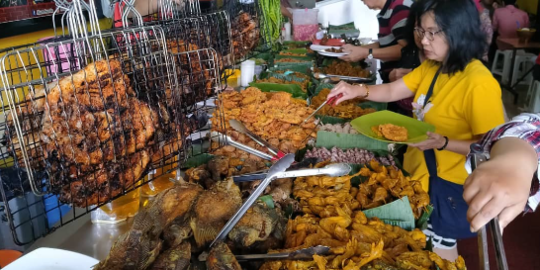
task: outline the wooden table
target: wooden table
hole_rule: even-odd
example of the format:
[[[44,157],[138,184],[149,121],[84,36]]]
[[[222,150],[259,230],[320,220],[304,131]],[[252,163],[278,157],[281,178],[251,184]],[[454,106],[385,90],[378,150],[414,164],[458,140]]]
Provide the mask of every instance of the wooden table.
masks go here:
[[[528,74],[532,72],[532,68],[527,72],[519,79],[512,86],[513,73],[515,61],[517,50],[531,49],[535,49],[540,50],[540,42],[536,42],[520,43],[518,38],[499,38],[498,41],[512,48],[512,56],[510,73],[509,77],[508,84],[502,86],[509,91],[514,95],[514,104],[517,104],[518,98],[518,94],[515,88]]]

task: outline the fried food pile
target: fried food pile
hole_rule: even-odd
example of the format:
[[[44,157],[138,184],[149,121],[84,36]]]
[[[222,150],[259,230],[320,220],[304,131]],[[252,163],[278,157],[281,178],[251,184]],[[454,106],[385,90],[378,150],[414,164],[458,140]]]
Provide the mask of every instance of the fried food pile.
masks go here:
[[[422,187],[420,182],[411,180],[410,177],[405,177],[401,170],[391,167],[382,166],[377,162],[373,160],[370,163],[371,170],[367,168],[362,168],[359,174],[370,179],[360,184],[355,198],[360,202],[360,208],[364,210],[380,206],[401,198],[407,196],[409,200],[411,208],[416,219],[420,218],[426,208],[430,203],[430,199],[428,194]]]
[[[231,23],[233,43],[234,53],[237,60],[241,59],[245,56],[252,50],[257,47],[260,37],[260,30],[259,30],[257,18],[251,17],[253,16],[243,11],[232,19]]]
[[[273,77],[271,77],[267,79],[260,79],[255,82],[258,83],[267,83],[286,84],[295,84],[301,87],[301,90],[305,93],[306,93],[309,86],[310,82],[309,80],[304,80],[303,82],[299,82],[294,80],[286,80],[280,79]]]
[[[315,119],[310,119],[307,123],[303,124],[304,119],[314,111],[307,106],[304,100],[296,99],[292,98],[291,94],[284,92],[263,93],[258,89],[254,87],[250,87],[240,92],[232,91],[227,91],[219,94],[218,108],[214,111],[212,119],[212,129],[218,131],[225,132],[235,140],[239,142],[261,151],[266,151],[267,149],[257,144],[246,136],[235,131],[229,126],[229,119],[235,119],[243,123],[246,128],[266,141],[274,147],[279,149],[285,153],[293,153],[306,146],[308,139],[316,137],[316,130]],[[242,151],[223,147],[213,153],[217,155],[223,155],[231,157],[245,157],[246,153]],[[220,146],[218,143],[213,143],[213,150]],[[259,160],[256,156],[250,155],[247,157]]]
[[[314,255],[312,261],[268,261],[259,270],[320,269],[342,269],[346,270],[361,269],[376,269],[433,270],[437,269],[456,270],[466,270],[465,262],[461,256],[454,262],[444,260],[434,253],[424,250],[426,243],[426,237],[423,232],[417,229],[409,232],[399,227],[386,224],[376,218],[369,219],[360,211],[352,211],[336,206],[337,214],[324,218],[309,214],[299,216],[287,223],[287,239],[286,250],[270,252],[288,252],[317,245],[325,245],[331,248],[330,255],[324,256]]]
[[[45,167],[48,171],[53,193],[60,195],[60,201],[82,207],[103,203],[131,187],[141,177],[152,161],[157,162],[163,158],[170,157],[181,148],[185,130],[175,123],[175,119],[181,116],[175,111],[171,111],[165,104],[168,100],[152,103],[153,107],[148,103],[137,99],[129,78],[123,74],[120,62],[116,59],[96,61],[73,75],[50,84],[46,88],[38,87],[27,95],[24,110],[18,111],[18,118],[23,120],[23,138],[26,143],[31,139],[35,144],[26,152],[30,154],[31,166]],[[20,149],[19,139],[15,134],[11,134],[11,138],[15,138],[13,148]],[[17,157],[22,161],[22,153],[19,149]],[[13,125],[13,119],[9,118],[8,125]]]
[[[381,124],[383,125],[372,126],[371,129],[378,137],[384,138],[392,141],[403,142],[408,140],[408,130],[404,127],[399,126],[391,124]]]
[[[188,180],[193,183],[198,183],[209,190],[212,186],[217,182],[224,178],[239,175],[253,173],[262,170],[268,169],[271,163],[267,162],[259,161],[247,158],[231,158],[223,156],[216,156],[207,163],[187,170],[186,175]],[[298,202],[290,197],[292,190],[292,179],[288,178],[274,180],[262,194],[271,196],[277,207],[285,208],[291,206],[295,209]],[[261,181],[244,182],[239,184],[243,198],[247,198],[254,191]]]
[[[259,269],[263,270],[308,269],[344,269],[348,270],[369,268],[376,269],[436,269],[435,265],[445,269],[467,269],[461,256],[455,263],[443,260],[435,254],[424,250],[426,246],[426,236],[418,229],[409,232],[399,227],[386,224],[377,218],[368,219],[361,210],[362,205],[355,198],[359,190],[350,186],[350,179],[356,175],[341,177],[300,177],[295,180],[294,195],[299,199],[305,214],[287,222],[285,250],[270,252],[287,252],[319,245],[329,246],[331,255],[325,256],[314,255],[312,261],[275,261],[267,262]],[[321,167],[327,164],[321,163],[315,167]]]
[[[334,61],[329,65],[321,69],[320,71],[325,74],[326,74],[355,77],[362,78],[367,78],[371,76],[369,70],[364,69],[359,66],[353,66],[351,63],[343,61]]]
[[[230,178],[216,183],[210,188],[206,190],[197,184],[189,183],[177,184],[173,187],[160,193],[151,204],[136,216],[130,231],[119,237],[111,249],[108,257],[97,266],[96,270],[125,269],[143,270],[148,269],[156,270],[161,269],[189,269],[191,255],[207,250],[208,245],[214,239],[225,224],[241,206],[242,201],[239,187]],[[230,253],[229,247],[235,250],[257,249],[263,246],[265,250],[278,248],[282,245],[286,220],[278,209],[271,209],[260,203],[255,203],[229,234],[226,243],[219,244],[211,250],[207,263],[210,269],[223,269],[218,267]]]
[[[303,73],[298,72],[290,70],[274,70],[276,71],[271,71],[275,73],[282,74],[287,73],[298,78],[304,79],[307,80],[311,80],[311,77]]]
[[[358,106],[363,100],[359,98],[352,99],[342,102],[338,105],[333,106],[325,105],[317,114],[348,119],[352,119],[371,113],[375,112],[377,110],[370,108],[364,109]],[[327,88],[320,90],[319,94],[312,98],[311,103],[311,108],[317,108],[326,101],[327,97],[331,90]]]
[[[302,53],[286,52],[282,52],[284,51],[278,53],[280,54],[278,55],[289,56],[306,57],[307,55],[306,53]]]

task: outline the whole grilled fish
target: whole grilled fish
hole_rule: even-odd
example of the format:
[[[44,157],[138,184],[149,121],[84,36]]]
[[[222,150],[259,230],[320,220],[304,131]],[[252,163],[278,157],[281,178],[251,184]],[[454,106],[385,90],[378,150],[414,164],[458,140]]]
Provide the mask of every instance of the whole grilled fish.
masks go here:
[[[214,245],[210,251],[206,262],[207,270],[240,270],[242,269],[234,255],[226,244],[222,242],[219,242]]]
[[[148,270],[186,270],[190,267],[191,250],[191,246],[189,242],[184,242],[161,253],[152,265]]]

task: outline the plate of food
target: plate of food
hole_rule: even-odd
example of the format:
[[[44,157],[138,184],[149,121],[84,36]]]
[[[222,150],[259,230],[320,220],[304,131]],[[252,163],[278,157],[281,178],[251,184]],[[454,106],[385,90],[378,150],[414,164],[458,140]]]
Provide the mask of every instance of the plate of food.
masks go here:
[[[435,132],[435,128],[433,125],[399,114],[385,110],[365,115],[355,119],[351,123],[352,127],[356,129],[360,133],[371,138],[384,142],[402,144],[408,144],[421,142],[427,139],[427,132]]]
[[[332,47],[332,48],[321,50],[318,51],[319,54],[324,56],[331,57],[341,57],[347,55],[348,53],[343,52],[342,48],[338,48]]]
[[[3,270],[50,270],[91,270],[93,266],[99,263],[99,261],[95,259],[82,254],[64,250],[51,248],[39,248],[25,255],[2,269]]]
[[[336,46],[320,45],[312,44],[311,46],[310,44],[310,49],[314,51],[321,51],[329,49],[339,49],[342,47],[340,46]]]

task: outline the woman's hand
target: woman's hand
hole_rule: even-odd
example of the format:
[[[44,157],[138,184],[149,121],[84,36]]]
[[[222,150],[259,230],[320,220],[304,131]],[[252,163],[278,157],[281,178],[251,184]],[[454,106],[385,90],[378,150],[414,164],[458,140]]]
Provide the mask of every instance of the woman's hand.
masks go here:
[[[534,150],[528,143],[516,138],[505,138],[495,144],[491,152],[491,160],[484,162],[469,176],[464,185],[464,189],[463,198],[469,205],[467,217],[471,225],[471,231],[477,231],[484,226],[495,217],[499,217],[499,223],[502,229],[508,225],[512,220],[524,211],[529,195],[532,180],[538,164],[537,156]]]
[[[344,95],[341,98],[337,99],[335,103],[336,105],[344,101],[356,98],[356,97],[360,96],[366,92],[363,93],[359,88],[362,86],[355,86],[347,83],[343,81],[340,81],[331,91],[327,96],[327,100],[331,98],[340,94]]]
[[[396,68],[391,71],[389,75],[389,78],[391,82],[397,81],[397,80],[402,78],[406,75],[412,71],[412,69],[410,69]]]
[[[410,146],[415,147],[422,151],[428,150],[431,149],[438,149],[443,147],[446,142],[446,139],[442,135],[435,133],[427,132],[428,138],[428,139],[419,143],[414,144],[410,144]]]
[[[339,58],[343,60],[350,62],[355,62],[366,59],[369,53],[369,49],[359,46],[355,46],[350,44],[346,44],[342,46],[342,51],[345,53],[349,53],[346,55]]]

